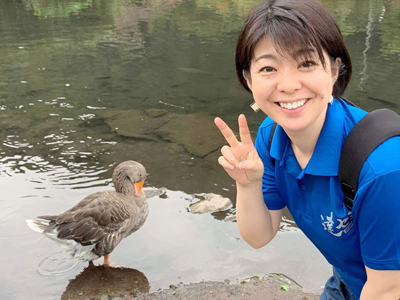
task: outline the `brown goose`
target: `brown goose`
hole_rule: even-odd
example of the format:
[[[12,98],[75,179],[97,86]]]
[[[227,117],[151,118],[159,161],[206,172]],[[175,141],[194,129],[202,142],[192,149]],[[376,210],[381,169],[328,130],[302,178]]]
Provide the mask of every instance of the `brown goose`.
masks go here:
[[[116,191],[105,191],[93,193],[82,200],[73,207],[60,215],[52,216],[41,216],[34,220],[26,220],[29,227],[35,231],[42,233],[59,244],[65,252],[73,258],[86,261],[92,261],[104,255],[104,265],[109,267],[109,255],[119,243],[123,239],[139,229],[145,221],[148,215],[148,205],[145,194],[142,190],[143,183],[146,177],[146,170],[140,163],[133,161],[125,161],[115,168],[112,178]]]

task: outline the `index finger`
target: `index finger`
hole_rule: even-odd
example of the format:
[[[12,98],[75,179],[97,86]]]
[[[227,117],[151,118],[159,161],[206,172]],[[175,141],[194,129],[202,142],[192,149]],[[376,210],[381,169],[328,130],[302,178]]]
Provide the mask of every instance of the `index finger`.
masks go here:
[[[240,138],[243,144],[253,144],[252,138],[251,137],[250,130],[249,130],[246,118],[243,114],[241,114],[238,119],[239,127]]]
[[[224,137],[231,147],[234,147],[238,145],[239,143],[235,135],[231,129],[229,127],[221,118],[218,117],[214,119],[214,122],[223,135]]]

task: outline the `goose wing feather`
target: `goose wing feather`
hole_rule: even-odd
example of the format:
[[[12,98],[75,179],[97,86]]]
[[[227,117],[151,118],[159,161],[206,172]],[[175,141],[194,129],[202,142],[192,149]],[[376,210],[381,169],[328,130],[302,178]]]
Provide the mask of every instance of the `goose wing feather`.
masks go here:
[[[92,194],[88,196],[76,205],[64,213],[60,215],[55,219],[52,216],[52,223],[48,229],[56,227],[58,234],[57,238],[64,239],[72,239],[84,245],[94,244],[98,243],[108,236],[114,236],[119,234],[120,229],[133,222],[126,222],[133,218],[135,214],[131,214],[129,208],[126,203],[132,202],[120,198],[125,196],[116,193],[112,191],[105,191]]]

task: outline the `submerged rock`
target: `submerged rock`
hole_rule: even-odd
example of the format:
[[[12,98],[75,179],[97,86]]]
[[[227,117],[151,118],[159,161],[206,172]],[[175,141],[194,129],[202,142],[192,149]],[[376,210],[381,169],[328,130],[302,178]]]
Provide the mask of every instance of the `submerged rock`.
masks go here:
[[[201,200],[189,206],[191,214],[192,213],[201,213],[223,211],[231,207],[232,203],[230,199],[228,198],[223,197],[220,195],[209,193],[204,200]]]
[[[183,145],[188,152],[200,157],[204,157],[208,154],[222,147],[226,142],[219,131],[214,124],[212,119],[199,115],[194,114],[188,115],[183,115],[176,114],[175,117],[156,130],[156,134],[166,140]]]
[[[111,131],[121,136],[129,137],[133,138],[154,140],[156,137],[154,133],[157,129],[169,121],[173,116],[168,114],[164,114],[161,112],[151,111],[148,113],[142,111],[132,110],[128,110],[124,111],[120,110],[107,110],[103,112],[99,112],[99,117],[103,119],[106,124],[110,127]]]
[[[189,153],[202,158],[222,147],[226,142],[221,134],[214,124],[212,117],[195,114],[180,114],[170,113],[165,110],[157,109],[147,109],[146,111],[128,110],[107,110],[98,112],[98,117],[104,121],[110,128],[112,132],[122,136],[140,139],[154,140],[159,139],[183,146]]]

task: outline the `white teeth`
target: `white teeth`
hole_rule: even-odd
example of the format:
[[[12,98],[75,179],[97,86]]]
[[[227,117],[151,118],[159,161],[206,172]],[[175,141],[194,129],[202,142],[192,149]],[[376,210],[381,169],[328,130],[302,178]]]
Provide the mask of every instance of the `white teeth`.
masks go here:
[[[279,104],[282,108],[291,109],[295,109],[302,106],[306,103],[307,99],[304,99],[296,102],[290,103],[283,102],[279,102]]]

